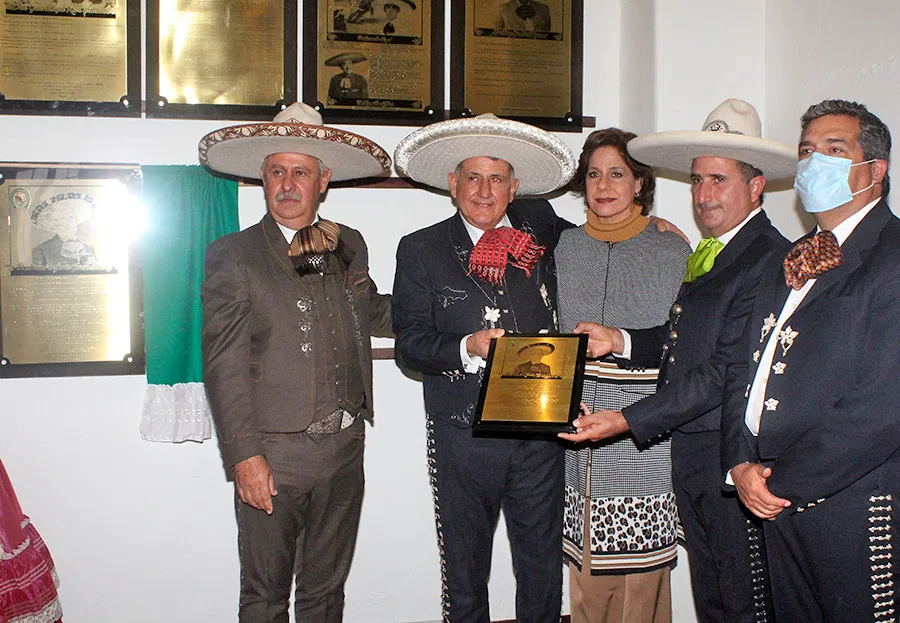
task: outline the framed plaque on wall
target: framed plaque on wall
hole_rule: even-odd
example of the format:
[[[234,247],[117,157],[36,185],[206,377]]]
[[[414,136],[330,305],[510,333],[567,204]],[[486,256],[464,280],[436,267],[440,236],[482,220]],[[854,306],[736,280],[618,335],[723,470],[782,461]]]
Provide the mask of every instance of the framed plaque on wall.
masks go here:
[[[451,115],[470,116],[489,112],[501,117],[523,121],[553,131],[582,131],[582,68],[583,0],[461,0],[453,5],[451,20]]]
[[[303,102],[317,107],[326,122],[407,125],[423,125],[443,118],[444,78],[444,0],[303,0],[304,48]]]
[[[295,101],[297,92],[297,0],[147,0],[147,47],[146,60],[147,95],[146,114],[153,117],[234,119],[239,120],[272,120],[283,104]]]
[[[140,233],[144,219],[139,199],[141,175],[137,165],[88,165],[0,164],[0,212],[5,226],[0,229],[0,253],[3,259],[0,275],[0,377],[93,375],[98,374],[141,374],[144,369],[140,263],[133,241]]]
[[[141,110],[140,0],[3,0],[0,10],[0,113],[19,114],[138,116]]]

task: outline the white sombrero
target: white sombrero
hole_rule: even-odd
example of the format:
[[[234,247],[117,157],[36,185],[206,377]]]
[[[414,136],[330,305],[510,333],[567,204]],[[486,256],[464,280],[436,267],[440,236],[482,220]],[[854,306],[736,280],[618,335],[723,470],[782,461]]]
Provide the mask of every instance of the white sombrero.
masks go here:
[[[61,231],[65,223],[72,223],[79,225],[89,220],[93,215],[95,204],[94,198],[86,193],[78,192],[67,192],[54,195],[36,205],[31,214],[31,220],[38,228],[50,231]]]
[[[216,171],[243,178],[259,179],[261,164],[268,155],[287,152],[305,154],[318,158],[332,171],[331,181],[336,181],[377,176],[390,169],[391,159],[385,150],[369,139],[348,131],[323,125],[321,115],[310,106],[296,102],[278,114],[272,122],[257,123],[226,127],[207,134],[199,142],[199,158],[201,163]]]
[[[628,151],[633,158],[648,165],[681,172],[690,172],[693,158],[707,156],[729,158],[750,164],[761,170],[769,181],[794,178],[798,156],[794,147],[761,138],[761,121],[755,108],[747,102],[739,99],[727,99],[709,114],[701,130],[660,132],[632,139],[627,145]]]
[[[454,171],[459,163],[469,158],[486,156],[504,160],[514,168],[516,178],[520,179],[517,194],[523,196],[546,194],[568,183],[576,171],[577,160],[567,145],[549,132],[527,124],[499,118],[489,113],[474,117],[455,119],[432,124],[415,131],[400,142],[394,153],[395,166],[399,174],[436,188],[448,189],[448,174]]]

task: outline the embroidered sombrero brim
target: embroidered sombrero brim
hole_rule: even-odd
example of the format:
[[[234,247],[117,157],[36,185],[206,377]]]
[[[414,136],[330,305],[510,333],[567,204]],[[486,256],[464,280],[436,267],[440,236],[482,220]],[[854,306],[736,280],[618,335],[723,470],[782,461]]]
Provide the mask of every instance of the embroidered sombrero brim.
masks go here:
[[[768,181],[793,179],[798,158],[796,149],[775,141],[732,133],[696,130],[662,132],[634,138],[627,145],[628,152],[635,159],[650,166],[690,173],[693,158],[708,156],[734,159],[751,164],[763,172]]]
[[[321,160],[332,172],[331,181],[337,181],[378,176],[390,169],[391,159],[385,150],[371,140],[357,134],[332,127],[294,123],[265,122],[226,127],[207,134],[199,143],[199,161],[211,169],[233,176],[251,179],[260,179],[261,164],[268,155],[287,152],[306,154]]]
[[[519,181],[517,196],[543,195],[564,186],[574,174],[577,164],[576,158],[565,143],[548,132],[527,124],[500,118],[488,114],[475,117],[457,119],[431,124],[410,134],[399,143],[394,153],[395,166],[399,174],[436,188],[448,190],[448,174],[454,171],[459,163],[469,158],[486,156],[501,159],[511,164]]]

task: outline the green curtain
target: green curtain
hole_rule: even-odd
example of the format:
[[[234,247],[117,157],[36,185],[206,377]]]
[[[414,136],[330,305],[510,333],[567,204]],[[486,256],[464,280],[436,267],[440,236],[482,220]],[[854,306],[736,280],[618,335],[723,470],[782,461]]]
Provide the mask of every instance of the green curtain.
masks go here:
[[[141,425],[142,438],[155,441],[200,441],[211,436],[209,410],[202,384],[201,328],[202,322],[200,287],[204,277],[204,254],[207,245],[217,238],[238,230],[238,186],[236,182],[219,179],[200,166],[143,166],[143,201],[147,208],[148,227],[143,239],[142,251],[147,388]]]

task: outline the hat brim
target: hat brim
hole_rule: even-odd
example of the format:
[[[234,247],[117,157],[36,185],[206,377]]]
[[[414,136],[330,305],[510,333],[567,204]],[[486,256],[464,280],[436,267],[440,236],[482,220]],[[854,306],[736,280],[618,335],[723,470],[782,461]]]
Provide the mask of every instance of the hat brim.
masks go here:
[[[339,66],[346,62],[354,64],[368,60],[366,55],[359,53],[342,53],[326,59],[323,63],[326,66]]]
[[[548,132],[527,124],[496,118],[487,119],[474,117],[435,123],[414,132],[401,141],[394,153],[395,166],[399,174],[439,189],[449,190],[448,175],[464,160],[474,157],[490,157],[504,160],[512,166],[519,182],[517,196],[544,195],[567,184],[575,172],[577,161],[566,144]]]
[[[216,171],[241,178],[260,179],[260,170],[264,159],[269,155],[277,153],[298,153],[312,156],[322,161],[331,171],[331,181],[338,181],[377,176],[390,169],[391,160],[386,151],[371,140],[351,132],[330,127],[292,123],[261,123],[226,127],[204,136],[199,145],[199,157],[201,163]]]
[[[53,227],[48,227],[47,220],[53,218],[56,213],[67,207],[74,207],[74,217],[75,223],[79,225],[85,223],[93,216],[94,208],[92,204],[82,199],[64,199],[54,203],[36,207],[32,213],[31,219],[34,225],[40,229],[51,231],[56,231]]]
[[[627,144],[628,153],[637,160],[650,166],[681,172],[690,173],[693,159],[699,157],[714,157],[729,158],[748,163],[761,170],[768,181],[794,179],[798,157],[795,148],[774,141],[737,134],[708,131],[671,131],[636,137]]]

